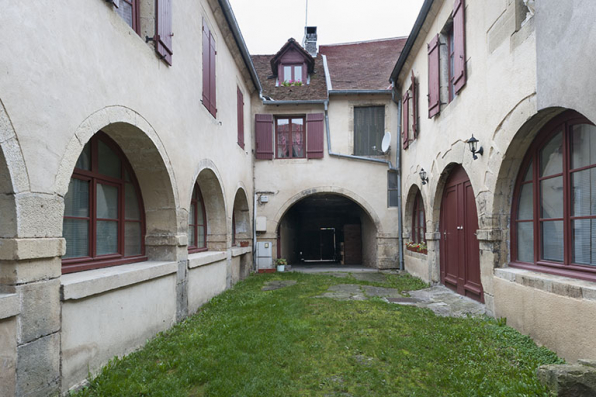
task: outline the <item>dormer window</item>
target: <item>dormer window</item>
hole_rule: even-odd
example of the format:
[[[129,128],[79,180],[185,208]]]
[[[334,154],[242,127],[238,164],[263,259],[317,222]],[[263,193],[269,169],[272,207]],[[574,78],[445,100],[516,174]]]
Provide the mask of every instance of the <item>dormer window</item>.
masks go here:
[[[307,52],[293,39],[290,39],[270,61],[272,73],[276,78],[276,86],[296,86],[305,85],[309,83],[308,73],[313,73],[314,69],[315,59]]]
[[[290,82],[302,82],[306,79],[303,79],[303,65],[283,65],[283,81]]]

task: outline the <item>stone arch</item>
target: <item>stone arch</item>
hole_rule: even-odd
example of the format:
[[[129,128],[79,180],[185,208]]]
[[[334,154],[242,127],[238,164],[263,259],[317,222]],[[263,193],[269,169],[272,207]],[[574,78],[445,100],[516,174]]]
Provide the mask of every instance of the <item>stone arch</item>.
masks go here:
[[[406,197],[404,209],[403,228],[403,233],[408,235],[412,239],[412,225],[413,221],[414,201],[418,193],[422,194],[421,195],[425,214],[427,213],[427,200],[423,193],[421,188],[416,184],[412,184],[408,190]]]
[[[62,197],[67,193],[71,176],[77,160],[85,145],[95,133],[101,130],[111,137],[119,146],[129,161],[137,177],[145,209],[146,229],[146,253],[149,258],[155,260],[176,260],[176,247],[181,244],[179,236],[185,228],[179,215],[179,203],[174,172],[170,159],[158,134],[146,119],[132,109],[121,106],[110,106],[95,112],[82,122],[67,145],[65,153],[60,163],[54,186],[55,193]]]
[[[231,232],[231,233],[235,235],[236,244],[242,241],[250,241],[252,236],[250,212],[250,208],[246,191],[243,185],[240,185],[237,190],[234,198],[233,211],[233,215],[235,222],[235,231],[233,226]]]
[[[210,250],[225,250],[228,246],[228,230],[226,196],[224,190],[221,176],[214,162],[208,159],[204,159],[199,162],[199,166],[190,191],[191,195],[193,190],[195,181],[200,187],[204,202],[207,220],[207,248]],[[190,195],[187,202],[190,203]]]

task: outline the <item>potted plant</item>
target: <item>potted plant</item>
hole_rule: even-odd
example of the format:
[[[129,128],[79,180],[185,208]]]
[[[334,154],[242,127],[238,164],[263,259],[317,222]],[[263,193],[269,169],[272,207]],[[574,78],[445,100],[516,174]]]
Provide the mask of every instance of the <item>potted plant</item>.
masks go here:
[[[415,243],[411,241],[406,243],[406,246],[407,250],[414,252],[418,252],[423,254],[427,254],[427,245],[423,242],[419,243]]]
[[[287,260],[284,258],[277,258],[275,264],[276,262],[277,271],[279,272],[283,272],[285,271],[285,267],[287,264]]]

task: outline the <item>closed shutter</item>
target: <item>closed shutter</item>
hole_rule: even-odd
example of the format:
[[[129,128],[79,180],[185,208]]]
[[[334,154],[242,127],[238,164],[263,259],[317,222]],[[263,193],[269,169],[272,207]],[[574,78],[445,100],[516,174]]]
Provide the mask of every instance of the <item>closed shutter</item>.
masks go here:
[[[258,159],[262,159],[271,160],[273,157],[273,117],[271,114],[255,114],[255,136],[256,146],[255,157]]]
[[[322,158],[324,157],[324,113],[318,114],[307,114],[306,122],[307,126],[307,158],[311,159]]]
[[[457,93],[462,89],[466,82],[465,61],[465,7],[464,0],[455,0],[453,15],[453,22],[454,48],[453,55],[454,59],[453,82],[453,88],[455,93]]]
[[[106,0],[109,2],[107,3],[112,3],[116,8],[120,7],[120,0]]]
[[[172,38],[173,34],[172,27],[172,0],[157,0],[157,5],[156,30],[157,34],[155,38],[156,44],[156,51],[160,56],[168,65],[172,65],[172,56],[173,52],[172,47]]]
[[[418,117],[418,97],[417,88],[413,72],[412,71],[411,80],[411,89],[410,87],[411,95],[411,99],[410,99],[412,110],[412,131],[413,139],[417,139],[418,135],[418,123],[417,125]]]
[[[210,64],[209,60],[210,48],[210,33],[209,29],[206,24],[203,18],[202,39],[202,75],[203,73],[202,79],[203,87],[202,96],[202,100],[205,107],[210,110],[211,106],[210,101]]]
[[[409,142],[409,105],[408,101],[409,97],[407,90],[402,99],[402,127],[403,149],[407,149]]]
[[[216,47],[214,37],[210,32],[210,40],[209,53],[210,61],[209,59],[210,69],[209,80],[210,94],[210,104],[211,106],[210,111],[213,116],[216,117],[217,110],[216,107],[216,64],[215,66],[216,58]]]
[[[439,55],[439,35],[436,35],[428,45],[428,68],[429,74],[428,78],[429,88],[428,87],[429,118],[431,118],[440,112],[440,93],[439,62],[440,62]]]
[[[244,139],[244,107],[243,96],[242,92],[238,86],[237,91],[237,111],[238,133],[238,144],[243,150],[245,146]]]

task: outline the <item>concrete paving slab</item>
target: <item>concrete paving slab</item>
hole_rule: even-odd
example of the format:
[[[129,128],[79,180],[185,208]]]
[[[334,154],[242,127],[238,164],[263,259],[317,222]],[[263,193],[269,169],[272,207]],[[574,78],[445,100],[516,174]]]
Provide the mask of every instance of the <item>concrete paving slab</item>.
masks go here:
[[[336,272],[359,273],[377,273],[380,271],[377,269],[371,268],[364,266],[360,266],[329,264],[323,264],[316,263],[312,264],[295,264],[291,265],[290,272],[313,273],[323,273]]]
[[[298,282],[295,280],[278,280],[276,281],[271,281],[267,283],[263,286],[261,290],[264,291],[270,291],[279,289],[294,285]]]
[[[418,300],[416,303],[406,302],[393,302],[391,303],[410,305],[429,309],[439,316],[464,317],[471,316],[483,316],[486,312],[485,305],[481,303],[460,295],[442,285],[438,285],[426,289],[408,292],[411,298]]]
[[[387,281],[387,277],[385,274],[381,273],[354,273],[352,276],[356,279],[361,281],[376,282],[382,283]]]
[[[372,297],[395,298],[403,297],[402,296],[397,289],[392,288],[374,287],[376,286],[363,285],[362,288],[367,297]]]

